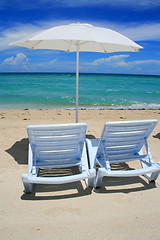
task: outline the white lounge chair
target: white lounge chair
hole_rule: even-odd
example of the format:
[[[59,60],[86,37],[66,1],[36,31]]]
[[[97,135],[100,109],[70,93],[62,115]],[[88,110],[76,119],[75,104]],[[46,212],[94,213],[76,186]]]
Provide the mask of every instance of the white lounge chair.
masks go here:
[[[95,167],[97,163],[100,167],[97,172],[94,184],[95,187],[100,187],[102,183],[102,179],[104,176],[115,177],[127,177],[143,175],[149,179],[149,181],[153,181],[157,178],[160,171],[160,163],[154,163],[148,146],[147,140],[157,123],[157,120],[139,120],[141,121],[136,121],[106,122],[100,139],[98,142],[98,145],[94,146],[94,141],[92,147],[88,144],[89,157],[95,159]],[[134,160],[140,160],[142,168],[138,169],[128,170],[112,170],[111,163],[117,163],[133,161]],[[144,154],[141,147],[145,148],[145,152]]]
[[[88,161],[86,149],[86,124],[80,123],[75,124],[66,124],[44,125],[40,125],[28,126],[27,129],[29,140],[28,170],[28,174],[22,174],[22,179],[26,193],[32,192],[32,187],[34,183],[41,184],[61,184],[79,181],[85,179],[88,185],[93,185],[93,180],[96,174],[95,169],[90,167]],[[38,173],[40,168],[51,169],[58,168],[58,169],[70,167],[74,166],[78,166],[80,173],[75,175],[52,177],[48,177],[39,176]]]

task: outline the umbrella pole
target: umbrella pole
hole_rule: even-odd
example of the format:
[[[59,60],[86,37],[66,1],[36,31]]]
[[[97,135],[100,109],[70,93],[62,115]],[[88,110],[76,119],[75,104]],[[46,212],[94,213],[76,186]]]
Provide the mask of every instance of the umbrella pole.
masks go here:
[[[76,123],[78,123],[78,97],[79,99],[78,94],[79,89],[78,91],[79,79],[79,49],[77,45],[76,58]]]

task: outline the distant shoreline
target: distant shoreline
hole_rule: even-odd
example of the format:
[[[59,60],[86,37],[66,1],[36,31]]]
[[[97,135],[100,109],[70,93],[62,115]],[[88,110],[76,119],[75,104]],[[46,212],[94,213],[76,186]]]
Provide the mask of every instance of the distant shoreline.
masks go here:
[[[139,107],[131,106],[110,106],[106,107],[102,106],[94,107],[80,107],[77,109],[82,110],[160,110],[160,105],[156,106],[143,106]],[[22,108],[18,107],[4,107],[6,106],[2,107],[0,105],[0,110],[74,110],[77,108],[73,107],[44,107],[34,107],[30,108],[26,107],[27,108],[23,107]]]
[[[126,74],[122,73],[99,73],[85,72],[87,73],[83,72],[80,72],[80,75],[88,74],[89,75],[93,75],[91,74],[96,75],[122,75],[127,76],[125,75],[132,76],[146,76],[150,77],[148,76],[160,77],[160,75],[148,74],[136,74],[124,73]],[[69,74],[74,75],[77,73],[73,72],[0,72],[0,74]]]

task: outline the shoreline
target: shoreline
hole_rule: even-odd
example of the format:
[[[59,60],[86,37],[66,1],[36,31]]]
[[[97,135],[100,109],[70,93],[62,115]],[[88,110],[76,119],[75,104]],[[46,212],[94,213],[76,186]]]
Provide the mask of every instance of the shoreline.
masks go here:
[[[160,104],[132,104],[134,105],[126,106],[93,106],[89,107],[85,106],[78,107],[79,110],[160,110]],[[16,107],[18,108],[8,106],[10,107],[3,106],[5,107],[0,106],[0,111],[3,110],[73,110],[77,109],[74,107],[68,107],[64,106],[64,107],[59,106],[55,107],[28,107]]]

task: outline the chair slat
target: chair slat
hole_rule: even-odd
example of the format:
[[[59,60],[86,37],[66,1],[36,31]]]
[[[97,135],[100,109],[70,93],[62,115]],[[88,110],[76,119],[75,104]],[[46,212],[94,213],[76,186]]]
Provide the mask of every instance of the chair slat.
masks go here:
[[[139,152],[155,126],[157,124],[157,120],[144,120],[140,121],[135,121],[109,122],[105,123],[104,128],[99,145],[99,147],[97,153],[97,157],[102,156],[104,153],[104,158],[109,159],[111,155],[112,159],[114,155],[118,159],[122,159],[124,155],[130,157],[138,156],[138,152]]]
[[[34,154],[34,159],[36,167],[42,165],[47,167],[49,165],[56,164],[61,165],[63,161],[63,165],[80,164],[80,161],[82,153],[83,145],[85,140],[86,124],[67,124],[65,125],[49,125],[33,126],[29,126],[27,129],[32,150]],[[55,163],[57,159],[57,164]]]

